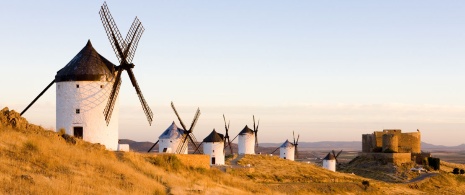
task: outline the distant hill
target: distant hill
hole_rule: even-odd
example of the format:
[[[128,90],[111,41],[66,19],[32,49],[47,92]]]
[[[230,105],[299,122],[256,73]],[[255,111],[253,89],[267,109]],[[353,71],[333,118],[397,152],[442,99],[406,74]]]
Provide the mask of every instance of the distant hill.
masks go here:
[[[362,141],[322,141],[320,142],[299,142],[299,148],[303,150],[323,150],[332,149],[336,150],[343,149],[347,151],[361,151]],[[153,144],[153,142],[139,142],[127,139],[121,139],[119,143],[125,144],[129,144],[131,149],[135,151],[142,152],[146,152]],[[436,145],[428,143],[422,142],[421,144],[422,150],[465,150],[465,143],[457,146],[450,146]],[[283,143],[260,143],[259,146],[258,152],[269,152],[278,147]],[[237,152],[237,144],[233,142],[233,150]],[[157,146],[151,150],[153,151],[158,150],[158,143]]]

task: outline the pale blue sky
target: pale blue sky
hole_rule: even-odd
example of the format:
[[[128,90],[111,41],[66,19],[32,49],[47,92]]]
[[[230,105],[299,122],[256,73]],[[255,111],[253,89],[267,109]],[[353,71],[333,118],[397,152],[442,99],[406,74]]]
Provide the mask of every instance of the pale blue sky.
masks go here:
[[[423,141],[435,144],[454,145],[465,143],[465,76],[465,2],[461,1],[221,1],[107,1],[108,5],[121,33],[125,35],[135,16],[139,17],[146,30],[142,37],[134,59],[136,65],[134,72],[145,96],[155,115],[154,125],[149,127],[127,75],[123,76],[123,84],[120,95],[120,137],[143,141],[154,141],[176,118],[169,106],[170,100],[174,101],[185,123],[190,122],[198,105],[203,110],[195,133],[198,139],[202,139],[214,128],[223,131],[222,112],[231,120],[231,134],[236,134],[246,124],[251,125],[251,115],[256,114],[261,120],[260,142],[281,142],[292,136],[292,130],[300,132],[302,141],[361,140],[361,134],[385,128],[400,128],[407,132],[421,128]],[[0,51],[2,59],[0,107],[8,106],[13,109],[20,111],[53,79],[57,71],[69,62],[90,39],[98,52],[113,62],[117,61],[102,26],[98,13],[103,1],[66,2],[62,1],[8,1],[0,3]],[[30,121],[55,128],[55,89],[51,88],[25,115]]]

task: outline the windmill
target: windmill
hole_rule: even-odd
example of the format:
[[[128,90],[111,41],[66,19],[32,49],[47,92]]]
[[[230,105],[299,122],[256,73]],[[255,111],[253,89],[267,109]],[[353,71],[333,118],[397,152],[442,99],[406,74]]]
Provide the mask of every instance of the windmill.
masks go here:
[[[293,144],[295,148],[295,157],[297,160],[299,156],[297,155],[299,155],[298,150],[298,143],[300,136],[300,134],[298,134],[297,139],[296,141],[295,135],[293,130],[293,140],[294,138]]]
[[[154,115],[153,114],[146,102],[139,87],[132,71],[133,66],[132,62],[137,46],[144,29],[137,17],[133,23],[125,40],[123,40],[105,2],[101,7],[99,13],[104,27],[114,50],[117,55],[120,65],[116,66],[98,53],[93,47],[89,40],[84,48],[64,67],[58,71],[55,77],[26,108],[19,114],[22,115],[54,84],[56,84],[56,131],[64,129],[66,134],[81,138],[92,143],[99,143],[105,145],[107,149],[113,150],[117,150],[118,142],[118,118],[109,123],[113,112],[116,117],[120,109],[116,105],[119,89],[121,82],[121,74],[123,70],[127,71],[132,83],[135,88],[150,126]]]
[[[117,99],[121,84],[121,75],[124,70],[127,72],[132,84],[135,89],[141,103],[144,112],[150,125],[151,125],[153,118],[153,114],[150,108],[147,104],[144,98],[136,79],[132,70],[135,66],[132,62],[137,46],[142,34],[145,30],[138,18],[136,17],[130,28],[125,40],[124,41],[110,12],[105,1],[99,12],[101,20],[113,49],[120,64],[119,66],[115,66],[116,76],[108,101],[104,110],[105,121],[109,124],[115,104]]]
[[[192,145],[195,150],[197,147],[197,141],[193,133],[193,130],[196,124],[201,113],[200,114],[200,109],[198,108],[194,116],[193,120],[189,129],[187,129],[180,117],[173,103],[174,102],[171,102],[171,106],[177,117],[184,131],[183,138],[182,136],[182,141],[178,146],[176,153],[179,153],[187,148],[188,146],[189,141]],[[194,154],[196,151],[194,150]]]
[[[230,149],[231,154],[233,154],[233,150],[231,145],[231,141],[230,141],[228,132],[229,130],[230,125],[230,121],[229,120],[227,124],[226,121],[225,116],[223,113],[223,117],[225,125],[225,130],[226,132],[224,138],[224,144],[225,144],[224,148],[225,150],[228,146]]]

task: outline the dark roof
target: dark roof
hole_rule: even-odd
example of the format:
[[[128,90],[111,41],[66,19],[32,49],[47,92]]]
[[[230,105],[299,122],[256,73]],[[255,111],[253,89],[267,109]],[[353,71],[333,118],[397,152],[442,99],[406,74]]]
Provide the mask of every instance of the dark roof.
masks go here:
[[[99,54],[97,52],[92,46],[90,39],[83,49],[64,67],[58,71],[55,77],[55,82],[66,81],[110,81],[113,79],[115,70],[114,65],[109,61]]]
[[[204,138],[203,142],[222,142],[224,141],[224,137],[223,134],[217,133],[214,128],[213,131],[205,138]]]
[[[240,135],[249,134],[254,134],[254,131],[252,130],[246,125],[243,130],[239,133]]]
[[[292,143],[287,140],[279,147],[283,148],[290,147],[294,147],[294,144]]]
[[[335,160],[335,159],[334,155],[330,152],[328,154],[323,160]]]

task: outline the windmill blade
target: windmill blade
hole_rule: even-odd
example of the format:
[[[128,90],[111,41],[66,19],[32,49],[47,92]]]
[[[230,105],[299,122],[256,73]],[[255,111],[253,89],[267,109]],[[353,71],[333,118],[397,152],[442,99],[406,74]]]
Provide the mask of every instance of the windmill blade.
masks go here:
[[[173,102],[171,102],[171,106],[177,117],[181,125],[186,132],[187,130],[187,129],[184,124],[179,115],[175,107]]]
[[[299,156],[298,149],[297,145],[295,145],[295,157],[297,160]]]
[[[225,116],[223,113],[223,117],[225,126],[226,134],[228,134],[228,128],[229,124],[227,127],[226,118],[225,120]]]
[[[193,133],[192,132],[196,124],[201,113],[200,114],[200,109],[198,108],[191,124],[189,131],[189,133]]]
[[[297,139],[297,140],[295,144],[297,145],[299,141],[300,135],[299,133]]]
[[[127,69],[127,72],[134,87],[136,91],[142,106],[144,112],[150,125],[152,125],[151,124],[153,120],[153,114],[150,108],[144,98],[139,86],[136,80],[133,72],[132,69]]]
[[[198,151],[200,147],[204,142],[201,142],[194,151],[193,154],[194,154]]]
[[[144,28],[138,18],[136,17],[126,37],[125,43],[126,41],[127,46],[124,51],[124,55],[127,63],[131,63],[135,54],[136,48],[137,50],[138,43],[145,29]]]
[[[153,145],[147,152],[149,153],[156,145],[157,143],[158,145],[159,140],[157,140]]]
[[[180,154],[188,145],[189,144],[186,144],[188,137],[187,139],[188,135],[187,134],[183,134],[182,141],[178,146],[176,152],[176,154]]]
[[[117,75],[113,84],[111,93],[110,94],[107,104],[104,110],[104,114],[107,125],[109,125],[112,114],[118,95],[121,84],[121,76],[122,70],[118,70]]]
[[[292,143],[296,144],[296,141],[294,131],[293,132],[293,138],[294,142]]]
[[[237,134],[231,142],[232,142],[237,138],[239,134]]]
[[[36,102],[50,87],[55,83],[55,79],[48,85],[47,86],[33,101],[20,113],[20,117],[21,116]]]
[[[120,63],[127,63],[127,61],[125,60],[123,52],[126,48],[126,44],[122,37],[110,12],[106,3],[105,1],[99,12],[101,19],[103,25],[107,34],[109,40],[118,59]]]
[[[258,148],[258,134],[259,133],[255,132],[255,143]]]
[[[336,158],[341,154],[343,150],[340,151],[340,153],[339,151],[335,157]]]
[[[255,119],[254,114],[253,116],[253,122],[254,132],[256,130]]]
[[[273,152],[269,153],[272,154],[277,151],[280,147],[276,148]]]
[[[233,150],[231,144],[231,142],[228,137],[228,143],[230,150],[231,154],[233,154]]]

